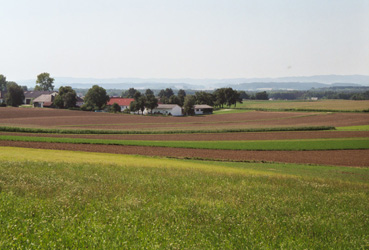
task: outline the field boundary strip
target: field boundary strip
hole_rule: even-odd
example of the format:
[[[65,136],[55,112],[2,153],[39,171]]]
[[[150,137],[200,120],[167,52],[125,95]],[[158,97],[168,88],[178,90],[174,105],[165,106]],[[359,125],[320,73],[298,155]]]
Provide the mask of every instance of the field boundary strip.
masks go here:
[[[250,132],[266,132],[289,131],[316,131],[331,130],[335,130],[335,127],[331,126],[323,126],[293,127],[259,128],[235,129],[226,129],[204,130],[165,130],[161,131],[133,130],[98,130],[88,129],[84,130],[72,129],[58,129],[36,128],[17,127],[5,126],[0,126],[0,131],[5,132],[12,132],[35,133],[39,133],[62,134],[184,134],[207,133],[227,133]]]
[[[192,122],[169,122],[165,123],[165,125],[188,125],[209,124],[235,124],[251,122],[252,122],[275,121],[280,120],[292,119],[309,117],[316,116],[326,115],[328,114],[319,114],[297,115],[284,117],[272,118],[254,119],[250,119],[233,121],[227,120],[229,121],[212,121],[202,122],[198,121]],[[61,125],[58,127],[82,127],[103,126],[125,126],[126,124],[119,123],[116,123],[112,124],[90,124],[68,125]],[[155,122],[152,122],[148,123],[129,123],[129,125],[162,125],[163,123],[158,122],[154,123]]]
[[[284,108],[286,109],[280,108],[274,108],[276,109],[270,108],[249,108],[237,107],[233,109],[239,110],[252,111],[262,111],[281,112],[325,112],[344,113],[364,113],[369,112],[369,109],[359,110],[344,110],[326,109],[310,109],[296,108],[298,109],[290,108]]]
[[[54,143],[83,144],[113,145],[128,146],[160,147],[175,148],[205,149],[218,150],[225,150],[268,151],[299,151],[334,150],[369,149],[369,138],[345,138],[323,139],[284,140],[244,141],[147,141],[125,140],[114,140],[94,139],[72,138],[39,137],[16,136],[0,136],[0,140],[9,141],[37,142]]]

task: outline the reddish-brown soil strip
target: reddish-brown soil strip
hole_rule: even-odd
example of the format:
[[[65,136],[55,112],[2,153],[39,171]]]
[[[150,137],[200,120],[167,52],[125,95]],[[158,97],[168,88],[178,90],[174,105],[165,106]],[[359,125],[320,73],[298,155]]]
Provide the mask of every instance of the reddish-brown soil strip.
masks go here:
[[[151,134],[143,135],[136,134],[128,135],[99,135],[93,134],[89,135],[73,134],[74,135],[66,134],[49,134],[27,133],[16,133],[0,132],[0,135],[11,135],[37,137],[52,137],[75,138],[103,139],[124,140],[134,140],[175,141],[225,141],[248,140],[272,140],[295,139],[309,139],[332,138],[342,138],[369,137],[369,131],[292,131],[290,132],[262,132],[256,133],[252,132],[236,133],[225,133],[203,134],[159,134],[149,135]]]
[[[124,146],[104,145],[52,143],[34,142],[0,141],[0,146],[24,147],[31,148],[65,150],[78,151],[97,152],[121,154],[129,154],[153,156],[169,157],[186,158],[184,157],[221,160],[244,161],[258,161],[279,162],[290,163],[313,164],[326,165],[349,166],[354,166],[369,167],[369,150],[344,150],[312,151],[245,151],[223,150],[192,149],[176,148],[147,147],[135,146]]]
[[[284,112],[263,112],[259,111],[251,112],[229,114],[201,116],[181,117],[164,117],[100,113],[77,111],[51,109],[19,108],[0,108],[0,124],[6,125],[49,128],[52,127],[68,128],[85,129],[112,129],[133,130],[146,129],[144,130],[177,129],[192,129],[190,130],[205,129],[242,128],[277,127],[296,126],[344,126],[365,125],[369,124],[369,113],[330,113]]]

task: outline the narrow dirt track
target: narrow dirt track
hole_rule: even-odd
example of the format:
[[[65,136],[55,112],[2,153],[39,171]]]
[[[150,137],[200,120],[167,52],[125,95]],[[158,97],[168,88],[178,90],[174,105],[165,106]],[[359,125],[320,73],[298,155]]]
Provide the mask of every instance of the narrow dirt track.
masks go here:
[[[328,165],[369,167],[369,150],[346,150],[312,151],[246,151],[224,150],[191,149],[175,148],[152,147],[130,146],[101,145],[81,144],[48,143],[36,142],[22,142],[0,141],[0,146],[20,147],[46,149],[97,152],[120,154],[128,154],[154,156],[184,158],[197,158],[221,160],[244,161],[259,161],[293,163]]]

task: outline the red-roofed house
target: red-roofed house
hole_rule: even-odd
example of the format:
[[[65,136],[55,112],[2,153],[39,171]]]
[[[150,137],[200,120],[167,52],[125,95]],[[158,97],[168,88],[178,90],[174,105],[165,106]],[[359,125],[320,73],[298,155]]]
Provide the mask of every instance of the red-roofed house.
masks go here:
[[[129,108],[130,107],[130,103],[134,101],[134,99],[132,98],[127,98],[115,97],[111,97],[108,103],[107,102],[107,106],[110,106],[114,104],[115,103],[116,103],[121,107],[121,111],[125,111],[124,110]]]

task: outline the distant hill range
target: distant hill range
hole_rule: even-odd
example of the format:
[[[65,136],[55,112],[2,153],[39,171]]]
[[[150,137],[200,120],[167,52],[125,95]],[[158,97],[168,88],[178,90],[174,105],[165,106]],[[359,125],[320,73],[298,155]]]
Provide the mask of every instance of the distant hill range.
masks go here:
[[[58,87],[67,85],[76,88],[88,88],[96,84],[107,89],[127,89],[133,87],[137,89],[165,89],[163,88],[204,90],[225,87],[231,87],[238,90],[308,90],[312,88],[322,88],[334,86],[349,86],[354,87],[365,86],[369,86],[369,76],[365,75],[319,75],[317,76],[283,77],[277,78],[244,78],[222,79],[202,79],[180,78],[176,79],[158,78],[147,79],[137,78],[108,78],[104,79],[88,78],[55,77],[55,86]],[[18,84],[33,87],[35,86],[35,80],[26,80],[22,81],[17,81]]]

